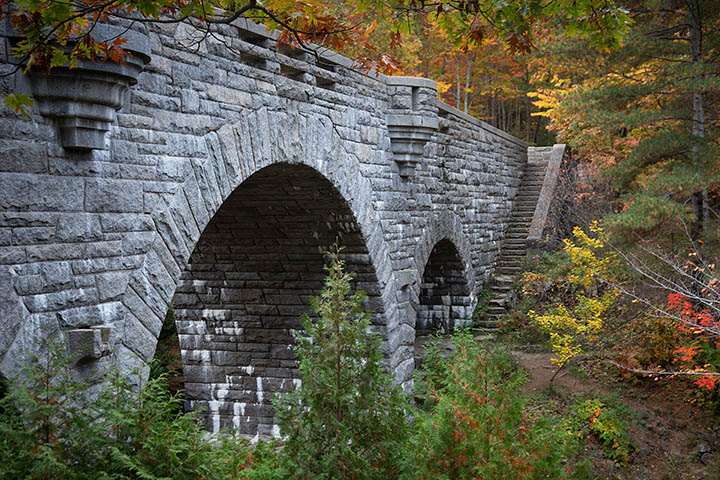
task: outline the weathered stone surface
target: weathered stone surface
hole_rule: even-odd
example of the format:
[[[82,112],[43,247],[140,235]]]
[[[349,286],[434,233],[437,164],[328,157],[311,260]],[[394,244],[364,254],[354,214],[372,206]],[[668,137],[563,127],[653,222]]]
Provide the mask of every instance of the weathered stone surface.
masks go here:
[[[323,288],[325,252],[337,239],[345,247],[344,260],[356,276],[354,287],[367,290],[374,331],[381,336],[388,365],[406,390],[412,387],[414,329],[448,329],[468,323],[478,289],[493,270],[526,159],[526,144],[436,100],[435,83],[422,79],[371,77],[347,68],[349,60],[333,55],[323,57],[333,69],[277,52],[274,36],[247,24],[258,46],[233,37],[232,42],[255,59],[219,47],[214,39],[198,52],[181,51],[176,44],[176,27],[160,25],[150,34],[153,60],[139,79],[106,139],[107,150],[76,154],[59,147],[53,124],[37,114],[30,120],[3,116],[0,127],[0,325],[0,372],[11,376],[19,362],[6,360],[22,346],[33,347],[43,324],[53,331],[77,330],[102,324],[112,327],[113,360],[123,369],[147,371],[168,305],[176,309],[189,406],[206,406],[208,427],[230,426],[248,433],[273,432],[272,394],[298,386],[299,373],[292,345],[300,329],[299,315],[310,311],[309,299]],[[415,167],[400,169],[403,158]]]

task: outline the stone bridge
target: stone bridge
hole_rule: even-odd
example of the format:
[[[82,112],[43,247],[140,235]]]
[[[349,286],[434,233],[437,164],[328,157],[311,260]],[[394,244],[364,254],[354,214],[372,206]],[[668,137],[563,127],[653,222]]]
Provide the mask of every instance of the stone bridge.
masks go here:
[[[28,119],[5,109],[0,112],[0,373],[13,376],[28,354],[41,350],[44,339],[59,334],[77,355],[77,371],[85,375],[114,363],[124,371],[148,369],[168,308],[174,309],[184,367],[186,395],[190,408],[205,407],[209,429],[234,427],[247,434],[273,432],[272,393],[292,389],[300,377],[291,346],[300,314],[309,311],[309,298],[322,289],[324,253],[338,237],[357,287],[368,292],[367,307],[374,311],[373,328],[382,336],[387,365],[407,391],[412,388],[415,332],[470,324],[477,293],[492,273],[527,157],[527,144],[437,100],[436,83],[427,79],[364,74],[351,68],[351,60],[323,50],[313,54],[276,44],[274,35],[251,23],[240,23],[183,50],[197,33],[183,25],[157,25],[149,31],[128,31],[131,56],[126,65],[82,63],[76,70],[59,68],[50,75],[19,73],[5,80],[4,88],[32,94],[35,107]],[[15,35],[7,25],[0,28],[0,65],[8,70],[14,61],[9,51]],[[117,33],[112,26],[96,30],[96,35]]]

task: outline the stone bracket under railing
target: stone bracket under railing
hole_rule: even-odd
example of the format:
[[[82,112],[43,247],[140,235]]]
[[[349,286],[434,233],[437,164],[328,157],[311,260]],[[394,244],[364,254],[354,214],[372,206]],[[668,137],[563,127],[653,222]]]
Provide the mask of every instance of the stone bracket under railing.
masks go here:
[[[44,116],[54,119],[58,128],[60,143],[63,148],[81,150],[103,149],[105,145],[105,135],[110,129],[115,120],[116,111],[122,107],[125,88],[138,82],[137,78],[150,58],[150,45],[147,33],[119,26],[99,23],[92,26],[91,34],[96,42],[110,43],[119,37],[127,40],[122,46],[130,55],[123,56],[123,62],[80,60],[77,66],[72,68],[68,65],[53,68],[50,72],[43,72],[31,69],[27,74],[29,78],[33,97],[39,112]],[[6,20],[0,27],[0,35],[10,38],[11,43],[18,41],[19,37]]]
[[[400,177],[410,177],[414,174],[416,166],[422,159],[425,145],[438,130],[439,122],[437,111],[437,85],[433,80],[411,77],[385,77],[388,86],[390,98],[390,107],[387,117],[387,124],[394,160],[398,165]]]

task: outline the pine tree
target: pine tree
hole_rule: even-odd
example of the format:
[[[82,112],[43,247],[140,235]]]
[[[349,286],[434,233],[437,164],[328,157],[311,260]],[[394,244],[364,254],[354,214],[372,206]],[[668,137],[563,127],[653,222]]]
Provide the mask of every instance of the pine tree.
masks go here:
[[[319,315],[316,319],[304,314],[302,321],[306,335],[297,339],[296,351],[299,357],[302,385],[293,392],[275,401],[282,434],[287,437],[283,452],[288,471],[298,478],[336,479],[343,478],[366,479],[384,479],[397,477],[393,466],[408,430],[406,401],[400,389],[392,386],[390,378],[382,363],[379,336],[368,334],[371,314],[361,308],[365,292],[350,293],[351,273],[344,273],[344,264],[337,253],[329,253],[331,260],[324,288],[319,297],[313,299],[313,310]]]
[[[720,3],[713,0],[629,0],[624,3],[635,22],[620,49],[610,52],[595,51],[575,40],[561,45],[567,64],[557,69],[556,91],[542,93],[540,104],[550,108],[547,112],[561,138],[606,169],[620,195],[619,213],[610,218],[615,227],[636,231],[650,231],[682,219],[691,224],[693,239],[698,240],[708,221],[708,191],[719,181],[720,165],[717,125],[717,101],[720,94],[720,71],[718,63],[720,52]]]

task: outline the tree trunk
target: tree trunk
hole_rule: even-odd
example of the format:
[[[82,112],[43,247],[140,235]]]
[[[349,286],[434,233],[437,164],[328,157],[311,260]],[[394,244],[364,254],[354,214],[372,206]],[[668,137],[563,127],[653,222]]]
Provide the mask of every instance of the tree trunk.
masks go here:
[[[692,1],[687,1],[688,13],[688,22],[690,30],[690,40],[693,63],[697,65],[703,61],[703,46],[701,13],[699,3]],[[695,220],[691,230],[692,240],[696,241],[701,238],[708,215],[707,196],[707,188],[692,193],[693,212],[695,216]],[[704,93],[696,90],[692,95],[692,135],[700,144],[705,135]],[[702,159],[700,158],[699,145],[693,145],[692,164],[698,169],[702,168]]]
[[[459,111],[460,108],[461,96],[460,71],[460,58],[459,53],[456,52],[455,56],[456,58],[456,107]]]
[[[529,143],[530,141],[531,117],[530,114],[530,99],[527,95],[525,98],[525,111],[526,133],[526,143]]]
[[[465,85],[464,110],[465,113],[468,113],[469,107],[469,94],[471,78],[471,72],[473,56],[473,52],[469,50],[468,54],[467,61]]]
[[[500,98],[501,104],[502,122],[500,128],[505,131],[507,131],[507,118],[504,99],[504,96]]]

